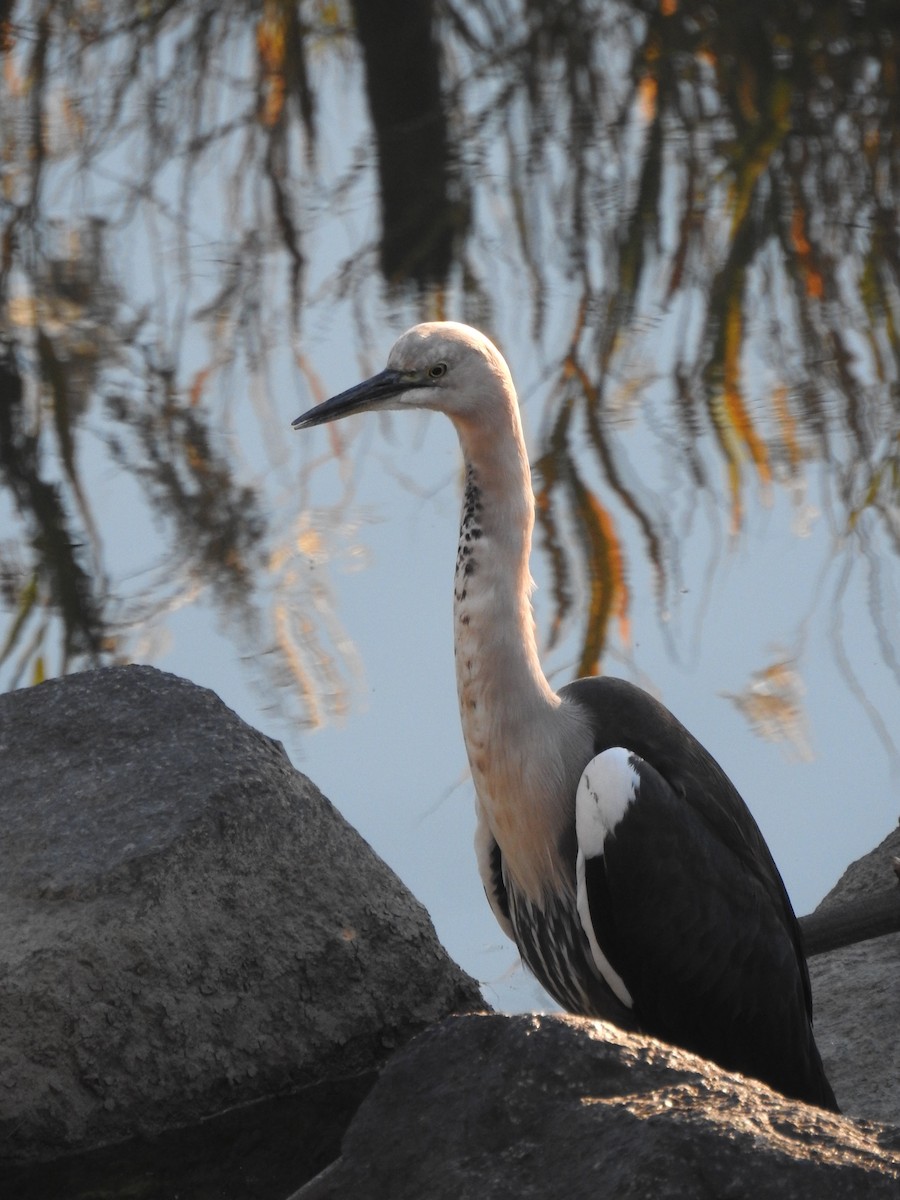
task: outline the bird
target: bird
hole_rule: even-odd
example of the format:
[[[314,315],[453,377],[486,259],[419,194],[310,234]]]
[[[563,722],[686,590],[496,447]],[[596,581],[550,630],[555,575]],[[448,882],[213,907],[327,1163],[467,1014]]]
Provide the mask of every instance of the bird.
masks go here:
[[[368,411],[430,410],[445,414],[455,426],[463,456],[464,482],[453,601],[455,671],[463,736],[475,789],[477,862],[487,898],[500,927],[516,943],[523,962],[553,999],[568,1013],[602,1019],[686,1049],[803,1102],[839,1111],[813,1035],[811,991],[801,934],[785,885],[751,812],[718,762],[660,701],[627,680],[604,676],[577,679],[555,691],[540,666],[529,565],[535,512],[531,475],[515,386],[505,359],[487,335],[462,323],[443,321],[417,324],[396,340],[383,371],[310,409],[291,423],[302,430]]]

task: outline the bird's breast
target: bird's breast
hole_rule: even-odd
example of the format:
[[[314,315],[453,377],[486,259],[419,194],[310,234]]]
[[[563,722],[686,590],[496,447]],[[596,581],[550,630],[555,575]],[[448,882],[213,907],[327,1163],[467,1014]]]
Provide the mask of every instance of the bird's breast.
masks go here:
[[[540,906],[550,898],[575,892],[575,855],[566,856],[563,848],[574,844],[574,801],[578,774],[568,771],[554,735],[554,711],[546,706],[537,707],[523,698],[529,689],[510,686],[499,696],[495,678],[472,633],[473,620],[467,624],[457,618],[456,665],[461,722],[479,810],[502,854],[504,870],[525,901]]]

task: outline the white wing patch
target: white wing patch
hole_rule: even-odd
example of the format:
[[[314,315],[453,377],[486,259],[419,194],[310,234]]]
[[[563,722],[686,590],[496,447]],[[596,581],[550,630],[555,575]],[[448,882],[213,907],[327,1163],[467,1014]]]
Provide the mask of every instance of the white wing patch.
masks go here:
[[[582,925],[590,946],[596,968],[617,997],[629,1008],[633,1007],[633,1000],[622,978],[615,970],[600,947],[594,931],[585,883],[585,860],[602,856],[606,839],[619,823],[636,797],[640,780],[631,760],[632,753],[620,746],[602,752],[589,762],[581,777],[576,794],[577,880],[577,906]]]

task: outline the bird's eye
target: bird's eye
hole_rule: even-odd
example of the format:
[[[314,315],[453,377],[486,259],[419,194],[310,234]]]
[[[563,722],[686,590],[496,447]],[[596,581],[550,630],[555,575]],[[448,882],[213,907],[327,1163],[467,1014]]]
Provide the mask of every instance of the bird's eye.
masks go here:
[[[429,370],[428,375],[433,379],[438,379],[445,375],[448,369],[447,364],[443,362],[440,362],[433,365]]]

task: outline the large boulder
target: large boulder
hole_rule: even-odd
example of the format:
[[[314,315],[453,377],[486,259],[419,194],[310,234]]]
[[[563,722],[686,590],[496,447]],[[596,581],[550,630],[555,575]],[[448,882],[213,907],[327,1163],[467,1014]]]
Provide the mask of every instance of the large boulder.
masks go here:
[[[616,1200],[693,1200],[699,1197],[729,1197],[733,1200],[895,1200],[900,1193],[900,1130],[862,1124],[787,1099],[756,1082],[732,1075],[691,1054],[599,1022],[566,1016],[485,1016],[452,1017],[423,1034],[391,1059],[347,1130],[340,1159],[291,1198],[297,1200],[513,1200],[520,1198],[586,1200],[615,1196]]]
[[[36,1160],[199,1121],[225,1109],[343,1077],[362,1079],[415,1033],[452,1011],[483,1007],[477,987],[443,953],[424,909],[310,782],[293,769],[279,744],[248,727],[212,693],[152,668],[132,666],[87,672],[0,697],[0,1160]]]
[[[893,933],[819,955],[808,962],[813,988],[816,1038],[832,1085],[844,1112],[900,1125],[900,933]],[[900,855],[900,828],[895,828],[877,848],[850,865],[816,910],[816,914],[838,911],[847,903],[898,889],[892,861]]]

